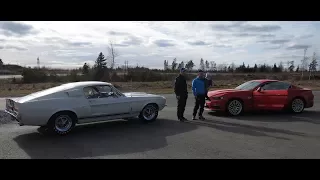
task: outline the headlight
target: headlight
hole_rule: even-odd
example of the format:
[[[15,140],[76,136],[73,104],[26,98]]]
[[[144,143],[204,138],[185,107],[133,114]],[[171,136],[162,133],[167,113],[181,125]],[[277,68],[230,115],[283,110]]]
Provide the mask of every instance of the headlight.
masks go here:
[[[212,97],[213,100],[222,100],[223,98],[223,96],[219,96],[221,97]]]

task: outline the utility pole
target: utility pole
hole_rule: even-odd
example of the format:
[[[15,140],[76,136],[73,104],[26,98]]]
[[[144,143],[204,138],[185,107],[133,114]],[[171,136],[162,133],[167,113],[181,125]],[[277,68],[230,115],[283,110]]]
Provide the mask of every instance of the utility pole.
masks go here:
[[[125,61],[125,71],[127,75],[128,72],[128,61]]]
[[[305,70],[306,58],[306,53],[308,48],[305,48],[304,51],[304,57],[302,61],[302,69],[301,80],[303,80],[303,75]]]
[[[40,65],[39,56],[37,59],[37,63],[38,69],[40,69]]]

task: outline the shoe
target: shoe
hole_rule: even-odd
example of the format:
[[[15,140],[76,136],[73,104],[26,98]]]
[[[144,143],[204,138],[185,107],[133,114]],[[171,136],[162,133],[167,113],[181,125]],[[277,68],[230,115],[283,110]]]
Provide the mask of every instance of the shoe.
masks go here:
[[[197,120],[196,117],[197,116],[193,116],[192,120]]]
[[[202,116],[199,116],[200,121],[201,120],[205,120],[206,119]]]
[[[185,121],[186,121],[188,120],[184,117],[181,118]]]
[[[183,118],[178,118],[179,121],[184,122],[186,120]]]

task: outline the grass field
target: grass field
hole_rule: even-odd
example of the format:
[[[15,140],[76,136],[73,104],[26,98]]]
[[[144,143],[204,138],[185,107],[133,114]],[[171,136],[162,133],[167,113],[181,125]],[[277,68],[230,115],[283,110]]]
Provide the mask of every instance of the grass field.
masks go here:
[[[162,94],[173,93],[173,81],[160,81],[158,82],[112,82],[117,88],[123,92],[145,92],[149,93]],[[26,95],[31,93],[49,88],[62,84],[60,83],[46,83],[24,84],[20,84],[0,83],[0,97],[14,97]],[[218,89],[233,88],[246,81],[246,80],[241,81],[237,80],[219,80],[214,82],[214,87],[211,89]],[[314,90],[320,90],[320,81],[314,80],[310,81],[295,81],[294,84]],[[191,92],[191,83],[189,80],[188,84]]]

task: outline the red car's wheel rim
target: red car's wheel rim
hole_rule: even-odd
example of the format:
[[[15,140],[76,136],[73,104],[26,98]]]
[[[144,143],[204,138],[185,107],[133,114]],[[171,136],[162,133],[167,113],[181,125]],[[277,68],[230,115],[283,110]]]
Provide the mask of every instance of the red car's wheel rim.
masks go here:
[[[242,109],[242,103],[240,101],[236,100],[232,100],[229,104],[228,107],[228,111],[229,109],[230,114],[235,115],[237,115],[241,113]]]
[[[295,112],[301,112],[304,108],[304,102],[300,99],[295,99],[294,101],[293,99],[292,106],[292,110]]]

